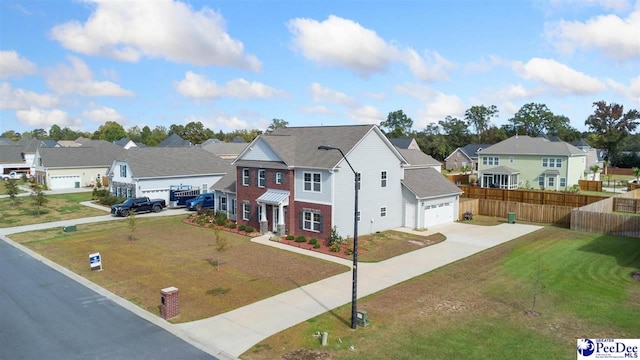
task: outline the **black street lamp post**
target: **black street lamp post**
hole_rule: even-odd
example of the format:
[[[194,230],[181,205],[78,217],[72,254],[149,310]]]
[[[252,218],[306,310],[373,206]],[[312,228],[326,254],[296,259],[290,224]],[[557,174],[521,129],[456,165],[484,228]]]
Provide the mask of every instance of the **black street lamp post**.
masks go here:
[[[351,329],[357,329],[357,276],[358,254],[358,195],[360,180],[360,173],[356,172],[340,148],[323,145],[318,147],[319,150],[338,150],[354,174],[354,191],[355,195],[354,218],[354,231],[353,251],[352,286],[351,319]]]

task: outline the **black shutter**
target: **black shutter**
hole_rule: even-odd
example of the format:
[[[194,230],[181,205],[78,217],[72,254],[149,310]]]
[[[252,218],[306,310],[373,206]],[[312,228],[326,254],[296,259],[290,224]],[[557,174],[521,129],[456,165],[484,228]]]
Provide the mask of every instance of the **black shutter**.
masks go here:
[[[302,210],[299,214],[299,228],[301,229],[305,228],[303,227],[304,217],[304,213]]]
[[[319,216],[319,229],[320,233],[323,233],[324,221],[324,217],[321,213]]]

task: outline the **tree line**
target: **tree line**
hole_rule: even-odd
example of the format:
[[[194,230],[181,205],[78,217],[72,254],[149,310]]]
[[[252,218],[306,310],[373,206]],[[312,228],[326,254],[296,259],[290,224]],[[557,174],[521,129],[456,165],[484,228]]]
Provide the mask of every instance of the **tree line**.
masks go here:
[[[563,141],[572,142],[584,139],[593,147],[604,150],[606,154],[606,159],[611,166],[632,167],[640,167],[640,157],[635,154],[640,151],[640,135],[632,133],[637,129],[640,113],[634,109],[624,112],[624,105],[599,101],[593,103],[593,112],[585,121],[588,131],[582,132],[571,126],[570,119],[566,116],[553,113],[544,103],[526,103],[506,123],[499,127],[491,122],[499,115],[499,111],[495,105],[475,105],[466,110],[463,119],[449,116],[420,130],[413,129],[413,120],[401,110],[389,112],[387,118],[378,125],[389,138],[415,138],[422,151],[441,161],[457,148],[470,144],[494,144],[515,135],[541,136],[556,137]],[[107,121],[93,133],[81,132],[53,125],[48,132],[42,128],[20,134],[10,130],[0,135],[16,141],[23,137],[32,137],[40,139],[65,140],[74,140],[80,137],[105,140],[111,142],[124,138],[149,146],[155,146],[174,133],[194,144],[199,144],[209,139],[216,139],[227,142],[240,140],[249,142],[262,133],[262,130],[236,130],[226,133],[221,130],[217,132],[205,127],[201,122],[190,122],[185,125],[172,124],[169,128],[157,125],[153,130],[148,126],[141,127],[135,126],[126,129],[117,122]],[[278,128],[289,126],[287,121],[274,118],[265,132],[270,132]]]

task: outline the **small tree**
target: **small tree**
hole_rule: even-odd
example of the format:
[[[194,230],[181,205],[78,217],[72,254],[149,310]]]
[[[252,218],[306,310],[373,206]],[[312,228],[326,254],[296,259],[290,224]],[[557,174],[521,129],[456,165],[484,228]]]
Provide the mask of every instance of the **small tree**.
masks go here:
[[[592,180],[596,180],[596,176],[600,168],[598,165],[592,165],[590,168],[590,169],[593,173],[593,177]]]
[[[220,255],[231,247],[226,236],[222,235],[222,232],[218,229],[214,227],[215,241],[216,251],[217,255],[216,266],[216,271],[220,271]]]
[[[12,202],[12,205],[15,205],[15,199],[20,190],[19,190],[18,186],[17,181],[9,180],[5,182],[5,190],[7,194],[10,198]]]
[[[467,165],[463,166],[460,169],[463,175],[466,175],[471,169],[471,167]]]
[[[133,244],[135,240],[135,232],[137,225],[137,221],[135,211],[135,209],[130,209],[129,214],[129,216],[127,220],[130,232],[129,233],[129,240],[131,244]]]
[[[48,202],[48,198],[46,196],[44,192],[43,186],[39,184],[33,183],[31,186],[32,193],[31,196],[32,202],[36,207],[38,216],[40,216],[40,208],[45,204]]]

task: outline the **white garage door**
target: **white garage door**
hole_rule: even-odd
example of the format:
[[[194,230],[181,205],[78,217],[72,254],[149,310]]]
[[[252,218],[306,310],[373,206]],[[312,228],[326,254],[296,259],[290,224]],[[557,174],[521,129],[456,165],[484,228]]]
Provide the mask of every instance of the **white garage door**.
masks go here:
[[[169,203],[169,190],[142,190],[142,195],[140,196],[145,196],[150,198],[151,199],[164,199],[168,207]]]
[[[81,187],[81,175],[65,175],[63,176],[51,176],[50,181],[49,188],[53,190],[58,189],[64,189],[77,188]]]
[[[448,202],[449,203],[444,203],[426,206],[424,212],[424,221],[425,227],[427,227],[453,222],[454,220],[453,213],[454,207],[452,203]]]

